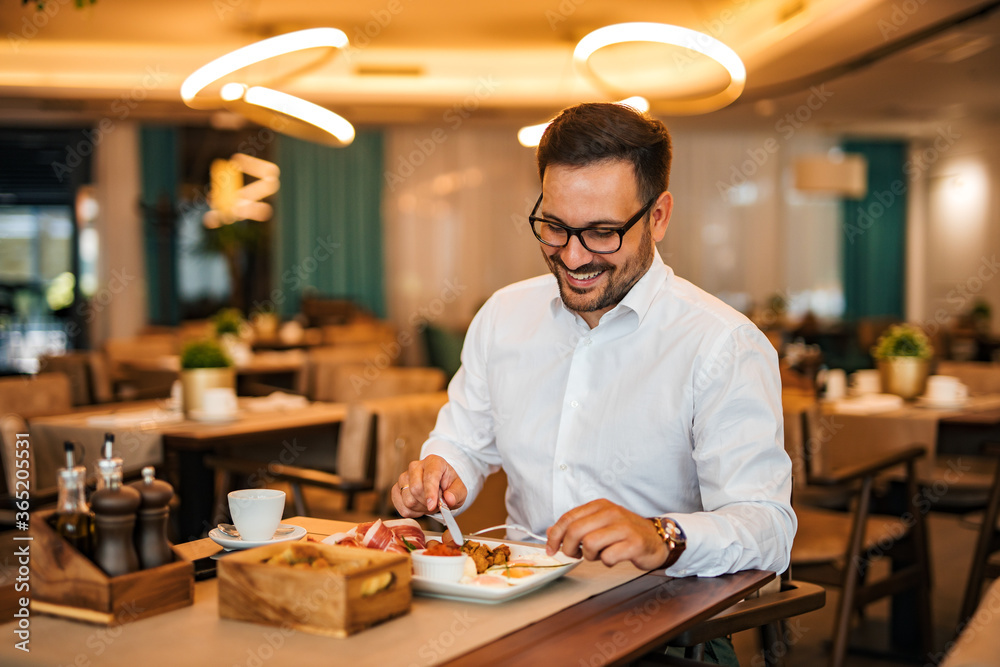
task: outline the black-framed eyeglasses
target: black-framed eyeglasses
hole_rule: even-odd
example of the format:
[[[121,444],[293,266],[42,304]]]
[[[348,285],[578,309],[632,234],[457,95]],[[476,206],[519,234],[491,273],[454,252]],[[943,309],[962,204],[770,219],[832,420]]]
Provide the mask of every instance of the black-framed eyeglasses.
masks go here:
[[[624,236],[650,209],[660,195],[654,196],[634,215],[620,227],[593,227],[573,228],[535,215],[544,195],[540,194],[528,219],[535,237],[543,244],[553,247],[565,247],[571,237],[576,236],[585,249],[596,254],[608,254],[616,252],[621,248]]]

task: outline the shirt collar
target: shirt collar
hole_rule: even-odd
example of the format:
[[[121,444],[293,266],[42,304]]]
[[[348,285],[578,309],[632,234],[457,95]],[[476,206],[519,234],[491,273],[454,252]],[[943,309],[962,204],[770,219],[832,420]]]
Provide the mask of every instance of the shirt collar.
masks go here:
[[[636,316],[636,326],[642,320],[649,309],[656,294],[672,274],[671,270],[663,261],[655,246],[650,267],[647,271],[634,285],[618,305],[602,317],[601,323],[620,317],[626,312],[633,312]],[[580,316],[565,306],[556,288],[556,293],[550,302],[550,306],[553,316],[559,317],[560,312],[576,317]],[[553,284],[557,284],[553,275]]]

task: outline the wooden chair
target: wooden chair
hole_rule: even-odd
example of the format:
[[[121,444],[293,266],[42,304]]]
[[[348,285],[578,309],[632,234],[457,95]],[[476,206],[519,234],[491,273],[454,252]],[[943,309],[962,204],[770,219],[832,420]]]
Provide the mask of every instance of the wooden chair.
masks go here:
[[[367,344],[385,345],[391,349],[392,345],[397,343],[395,328],[390,323],[379,320],[359,320],[344,324],[326,325],[322,327],[322,338],[324,345]]]
[[[49,415],[66,414],[72,410],[72,392],[70,380],[64,373],[52,372],[33,376],[23,377],[19,376],[0,378],[0,415],[15,414],[27,419]]]
[[[798,528],[791,554],[792,572],[796,579],[837,587],[841,590],[833,631],[830,666],[840,667],[845,659],[852,616],[874,601],[889,596],[893,597],[893,630],[917,631],[925,653],[934,650],[930,595],[930,571],[924,513],[917,505],[919,498],[915,462],[925,454],[923,447],[912,447],[903,451],[809,477],[809,485],[856,489],[849,513],[792,502],[798,518]],[[904,499],[892,514],[875,514],[876,480],[905,466]],[[833,433],[821,426],[816,405],[802,411],[803,437],[801,446],[811,451],[813,456],[822,456],[822,446],[831,439]],[[875,577],[871,570],[872,563],[882,557],[891,562],[891,571],[883,577]],[[916,612],[915,627],[905,627],[902,611]],[[805,481],[794,476],[794,495],[805,486]],[[804,454],[793,449],[789,453],[794,461]],[[913,596],[904,600],[903,593]]]
[[[446,378],[443,370],[433,367],[390,367],[379,368],[374,366],[355,364],[320,365],[316,370],[314,400],[334,402],[348,402],[408,394],[438,392],[445,388]]]
[[[704,658],[704,645],[711,640],[750,630],[758,630],[761,638],[761,651],[753,658],[753,664],[761,664],[771,667],[781,665],[788,648],[781,627],[782,622],[789,618],[821,608],[825,605],[826,593],[822,586],[802,581],[794,581],[786,574],[775,580],[741,602],[671,639],[667,646],[684,648],[684,658],[662,654],[658,651],[644,656],[639,664],[686,665],[695,664]]]
[[[346,364],[354,364],[369,365],[375,368],[383,368],[394,364],[396,360],[391,358],[378,344],[351,344],[316,347],[309,350],[302,370],[299,374],[297,392],[316,401],[317,383],[317,378],[329,372],[331,368]]]
[[[979,601],[983,583],[988,579],[1000,577],[1000,530],[997,523],[1000,513],[1000,465],[998,465],[994,474],[993,481],[981,521],[979,532],[961,608],[958,627],[962,627],[974,612]],[[1000,457],[1000,443],[991,443],[984,446],[984,452],[992,456]]]
[[[40,359],[40,373],[60,372],[66,375],[70,382],[72,402],[74,406],[90,405],[98,403],[110,402],[113,398],[111,383],[103,353],[96,351],[78,351],[55,355],[43,355]]]
[[[315,468],[269,463],[267,469],[269,477],[275,481],[288,483],[292,489],[296,514],[306,516],[310,515],[303,491],[303,486],[312,486],[347,494],[346,510],[355,510],[354,497],[361,492],[372,492],[376,495],[375,509],[377,516],[392,511],[388,491],[411,460],[418,458],[421,446],[436,423],[437,414],[448,399],[446,392],[403,395],[360,401],[350,404],[336,449],[331,447],[329,454],[329,465]],[[243,459],[214,457],[208,463],[227,476],[237,473],[245,475],[259,473],[260,463]],[[228,489],[230,480],[224,479],[219,489]]]

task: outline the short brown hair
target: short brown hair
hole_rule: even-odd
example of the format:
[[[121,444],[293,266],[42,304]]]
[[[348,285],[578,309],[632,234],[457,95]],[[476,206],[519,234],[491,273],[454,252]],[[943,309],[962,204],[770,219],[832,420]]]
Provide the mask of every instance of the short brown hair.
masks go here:
[[[632,164],[641,201],[647,201],[667,188],[672,154],[670,134],[663,123],[626,106],[613,103],[584,103],[563,110],[548,126],[537,148],[536,158],[540,180],[544,178],[545,170],[550,163],[578,167],[602,161],[623,160]]]

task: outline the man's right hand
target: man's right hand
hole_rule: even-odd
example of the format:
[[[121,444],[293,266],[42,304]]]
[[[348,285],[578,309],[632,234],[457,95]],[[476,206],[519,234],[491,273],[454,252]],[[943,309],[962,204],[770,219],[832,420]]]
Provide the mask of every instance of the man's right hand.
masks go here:
[[[401,474],[397,482],[391,489],[391,496],[394,506],[401,516],[411,518],[419,517],[437,510],[439,497],[443,493],[445,501],[450,508],[457,508],[463,505],[469,492],[453,468],[441,456],[431,455],[424,459],[411,462],[407,471]]]

